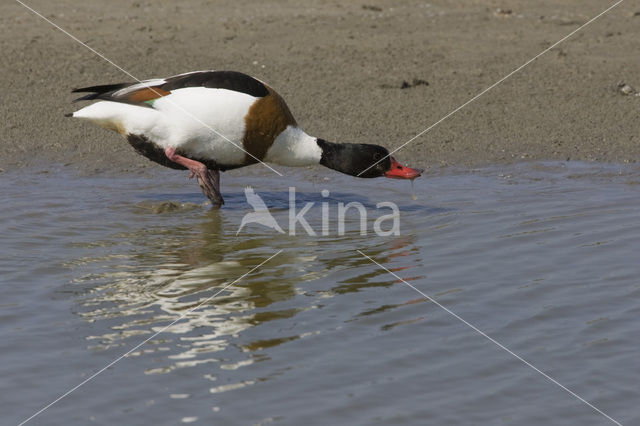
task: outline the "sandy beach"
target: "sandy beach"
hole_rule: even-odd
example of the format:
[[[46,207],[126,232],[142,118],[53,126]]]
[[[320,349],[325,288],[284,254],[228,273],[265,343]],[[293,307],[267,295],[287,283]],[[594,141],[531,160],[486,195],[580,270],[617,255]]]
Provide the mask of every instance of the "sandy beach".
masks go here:
[[[148,1],[126,2],[29,0],[28,5],[140,80],[202,69],[236,70],[255,76],[280,91],[304,131],[333,141],[377,143],[394,150],[609,7],[613,2],[591,1],[407,1],[301,2],[288,0],[274,2],[228,1]],[[640,153],[640,70],[638,39],[640,7],[632,2],[624,2],[401,149],[395,156],[412,166],[434,169],[444,166],[468,167],[536,160],[575,160],[626,163],[636,162]],[[73,87],[133,80],[129,76],[15,1],[0,4],[0,47],[3,52],[1,110],[2,117],[0,167],[4,170],[54,163],[89,172],[127,172],[158,166],[137,155],[117,134],[63,116],[79,106],[71,104]]]

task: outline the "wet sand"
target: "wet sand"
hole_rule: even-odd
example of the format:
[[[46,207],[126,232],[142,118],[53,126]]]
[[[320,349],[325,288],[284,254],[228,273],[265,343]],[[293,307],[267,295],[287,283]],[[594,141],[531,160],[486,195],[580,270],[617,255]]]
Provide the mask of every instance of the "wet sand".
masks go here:
[[[392,149],[398,147],[614,3],[591,1],[419,1],[300,2],[289,0],[275,2],[223,1],[217,3],[158,1],[121,2],[32,0],[26,3],[141,80],[201,69],[235,69],[256,76],[278,90],[287,101],[298,122],[310,134],[334,141],[377,143]],[[414,167],[473,166],[535,160],[579,160],[609,162],[636,162],[640,153],[640,97],[634,94],[640,87],[638,36],[640,6],[627,1],[400,150],[396,157]],[[159,167],[136,154],[119,135],[63,116],[73,110],[71,88],[132,79],[16,2],[0,4],[0,47],[5,57],[0,75],[2,115],[0,169],[57,163],[88,172],[127,172]],[[621,82],[630,85],[625,95],[617,85]]]

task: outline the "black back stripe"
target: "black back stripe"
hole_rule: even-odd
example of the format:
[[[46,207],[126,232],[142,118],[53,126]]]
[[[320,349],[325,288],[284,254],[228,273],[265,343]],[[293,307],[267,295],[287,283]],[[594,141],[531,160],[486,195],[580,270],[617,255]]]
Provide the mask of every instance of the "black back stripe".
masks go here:
[[[160,84],[151,84],[148,86],[142,86],[139,82],[131,83],[124,83],[93,86],[75,89],[71,92],[94,92],[77,99],[74,102],[85,100],[103,99],[106,100],[124,102],[130,102],[128,98],[134,92],[126,91],[120,94],[116,92],[131,86],[140,85],[141,90],[149,88],[156,88],[168,92],[182,88],[193,87],[199,87],[225,89],[243,93],[260,98],[267,96],[269,92],[267,88],[264,84],[252,77],[242,73],[234,71],[197,71],[167,78]]]
[[[254,78],[242,73],[234,71],[199,71],[167,78],[165,84],[158,86],[162,89],[168,91],[189,87],[200,87],[225,89],[243,93],[256,97],[263,97],[269,94],[268,90],[264,84]]]

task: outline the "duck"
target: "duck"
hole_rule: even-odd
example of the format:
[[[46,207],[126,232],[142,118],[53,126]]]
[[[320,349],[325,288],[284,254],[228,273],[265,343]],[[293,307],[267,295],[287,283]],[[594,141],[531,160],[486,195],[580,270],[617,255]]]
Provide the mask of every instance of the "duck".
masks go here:
[[[363,143],[337,143],[309,135],[300,128],[282,97],[271,87],[258,79],[237,71],[206,70],[185,73],[166,78],[159,78],[135,82],[99,85],[73,89],[72,93],[89,93],[73,101],[96,101],[66,116],[88,121],[121,134],[136,152],[156,163],[169,168],[190,171],[190,178],[196,177],[204,194],[215,208],[225,204],[220,189],[220,172],[260,163],[268,163],[285,166],[306,166],[318,164],[345,174],[362,178],[385,177],[399,179],[416,179],[423,171],[402,165],[383,146]]]

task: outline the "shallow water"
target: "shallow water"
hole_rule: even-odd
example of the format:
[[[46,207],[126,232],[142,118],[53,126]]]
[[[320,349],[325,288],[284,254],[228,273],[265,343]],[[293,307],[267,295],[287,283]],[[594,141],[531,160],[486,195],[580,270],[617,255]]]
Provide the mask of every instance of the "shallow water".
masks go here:
[[[639,394],[640,198],[640,171],[630,167],[552,163],[429,175],[414,182],[418,200],[412,201],[409,183],[379,179],[361,180],[321,171],[286,170],[286,181],[254,166],[248,175],[222,176],[226,207],[216,212],[205,206],[199,188],[182,173],[161,169],[151,175],[80,177],[60,169],[0,173],[0,288],[0,411],[3,424],[18,424],[127,352],[132,352],[31,420],[33,425],[106,424],[350,424],[512,424],[597,425],[614,423],[361,255],[358,249],[621,423],[640,424]],[[250,184],[268,205],[285,234],[258,224],[249,224],[236,235],[244,214],[252,211],[242,190]],[[307,202],[316,202],[305,217],[318,236],[309,236],[298,226],[295,237],[288,232],[288,185],[295,181],[298,212]],[[375,219],[389,212],[375,209],[377,201],[394,201],[400,209],[400,236],[377,236],[372,232]],[[337,233],[337,203],[356,201],[368,207],[367,235],[361,235],[357,216],[348,214],[344,235]],[[328,204],[328,235],[322,235],[322,201]],[[280,250],[278,254],[246,277],[242,276]]]

